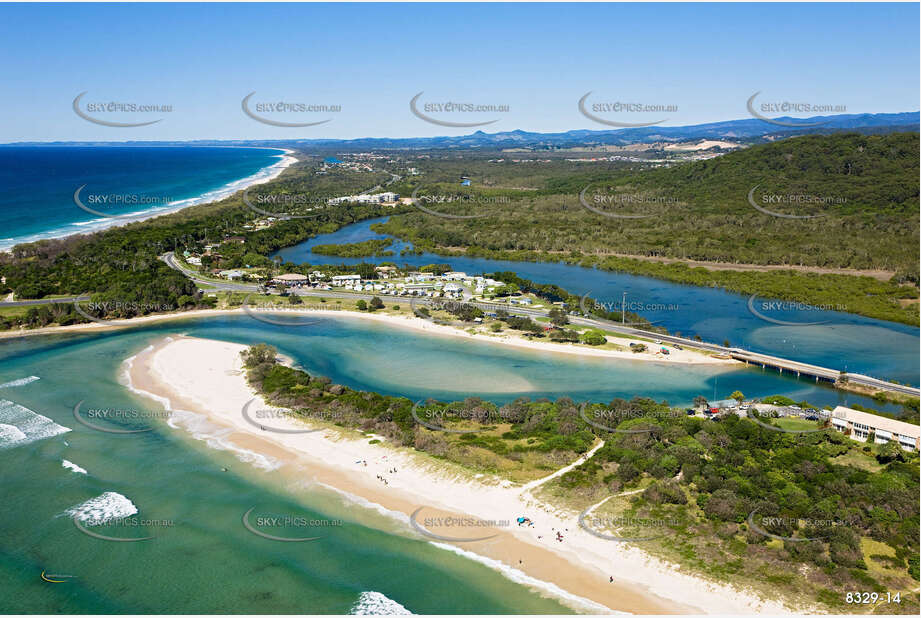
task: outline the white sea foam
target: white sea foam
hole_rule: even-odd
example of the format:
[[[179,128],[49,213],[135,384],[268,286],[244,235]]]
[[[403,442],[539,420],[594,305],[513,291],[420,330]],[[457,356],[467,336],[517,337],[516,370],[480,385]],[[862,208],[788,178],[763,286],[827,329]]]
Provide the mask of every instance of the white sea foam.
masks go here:
[[[65,514],[72,517],[76,517],[79,521],[92,525],[99,525],[113,520],[122,519],[138,512],[137,507],[125,496],[116,492],[106,492],[101,495],[68,509]]]
[[[76,473],[87,474],[86,470],[78,465],[66,459],[62,459],[62,467],[69,469]]]
[[[47,417],[36,413],[29,409],[7,400],[0,399],[0,449],[15,447],[71,431],[71,429],[57,424]]]
[[[44,239],[65,237],[75,234],[85,234],[146,219],[180,210],[187,207],[220,200],[250,186],[267,182],[277,177],[287,167],[298,160],[294,157],[288,156],[289,151],[285,149],[285,154],[277,155],[278,161],[245,178],[230,182],[219,188],[195,197],[175,201],[166,205],[130,213],[114,218],[98,218],[66,224],[58,228],[16,238],[8,238],[0,240],[0,252],[9,252],[16,244],[29,243]]]
[[[13,425],[4,424],[0,423],[0,446],[9,443],[25,440],[27,436],[17,427]]]
[[[389,509],[377,503],[368,500],[360,496],[345,491],[336,487],[317,481],[316,485],[333,492],[337,494],[347,501],[360,507],[365,509],[372,510],[385,517],[404,525],[410,525],[410,520],[409,516],[399,511]]]
[[[516,583],[532,588],[559,599],[577,611],[608,614],[626,614],[627,612],[615,611],[605,606],[580,596],[567,592],[555,584],[532,577],[517,569],[510,567],[499,561],[444,543],[430,542],[435,546],[452,552],[485,565],[499,572],[508,579]]]
[[[39,380],[40,378],[36,376],[27,377],[0,384],[0,388],[4,388],[21,386]]]
[[[135,387],[131,381],[130,374],[133,364],[136,359],[136,355],[130,357],[123,362],[123,369],[119,381],[131,391],[137,394],[158,401],[170,414],[166,424],[175,429],[182,429],[191,434],[194,439],[204,441],[209,447],[232,452],[240,460],[266,470],[273,470],[281,467],[281,462],[274,458],[246,449],[237,446],[225,438],[234,430],[213,424],[203,415],[190,411],[173,408],[171,400],[167,398]],[[153,349],[152,345],[147,347],[144,351],[149,351]],[[168,341],[173,339],[167,336]]]
[[[206,416],[190,411],[177,409],[172,411],[167,423],[174,428],[181,428],[191,434],[194,439],[204,441],[209,447],[219,450],[229,451],[241,461],[265,470],[273,470],[281,467],[281,462],[276,459],[236,445],[226,438],[235,431],[230,428],[222,427],[210,422]]]
[[[447,544],[429,541],[434,546],[445,549],[485,565],[499,572],[508,579],[514,582],[537,590],[560,600],[565,604],[580,612],[584,612],[612,614],[622,614],[627,612],[616,612],[607,607],[585,598],[570,593],[550,582],[546,582],[530,576],[499,561]],[[389,509],[381,505],[356,495],[323,483],[317,484],[338,494],[350,502],[360,507],[372,510],[388,518],[406,525],[410,524],[409,516],[401,512]]]
[[[387,597],[383,594],[375,591],[366,591],[361,593],[358,599],[351,609],[349,614],[354,615],[409,615],[413,613],[399,603]]]

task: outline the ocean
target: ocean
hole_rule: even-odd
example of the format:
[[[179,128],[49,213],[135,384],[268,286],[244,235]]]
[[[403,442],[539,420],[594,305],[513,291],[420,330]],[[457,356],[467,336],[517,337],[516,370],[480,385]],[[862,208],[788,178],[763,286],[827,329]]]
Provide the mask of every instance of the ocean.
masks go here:
[[[293,336],[251,319],[238,317],[175,322],[93,335],[51,335],[0,342],[0,480],[0,575],[5,583],[0,613],[401,613],[572,613],[577,608],[514,580],[516,572],[472,559],[415,535],[404,516],[365,507],[304,479],[293,484],[274,468],[228,447],[218,434],[193,434],[160,417],[150,422],[154,431],[120,435],[96,431],[74,421],[73,405],[84,400],[84,408],[161,410],[149,400],[135,395],[121,382],[122,362],[165,334],[186,333],[252,342],[289,340],[285,352],[317,360],[324,351],[311,349],[311,337]],[[251,534],[241,523],[242,515],[255,506],[258,513],[344,521],[315,542],[277,543]],[[156,523],[138,528],[111,531],[110,535],[155,537],[144,542],[111,542],[82,534],[72,519],[98,531],[90,522],[115,523],[128,516]],[[373,340],[382,334],[372,328],[362,334],[342,332],[351,339]],[[342,327],[332,320],[321,330],[334,338]],[[418,339],[407,332],[406,347]],[[297,536],[297,526],[280,534]]]
[[[93,231],[123,221],[134,215],[144,216],[156,212],[165,212],[227,196],[253,181],[276,172],[284,151],[273,149],[232,147],[62,146],[2,146],[0,154],[0,250],[8,249],[18,243]],[[99,214],[94,214],[79,207],[77,201]],[[83,186],[76,199],[74,194]]]

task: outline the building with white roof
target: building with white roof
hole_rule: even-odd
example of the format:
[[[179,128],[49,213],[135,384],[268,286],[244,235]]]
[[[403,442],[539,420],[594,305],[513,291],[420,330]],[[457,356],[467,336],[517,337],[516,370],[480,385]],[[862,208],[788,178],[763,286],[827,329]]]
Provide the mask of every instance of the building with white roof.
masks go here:
[[[831,413],[831,424],[837,431],[848,434],[851,438],[859,441],[866,442],[872,432],[875,444],[884,444],[895,439],[904,450],[918,450],[921,445],[921,427],[908,423],[883,416],[875,415],[841,406],[837,406]]]
[[[351,274],[347,275],[337,275],[332,277],[332,285],[344,285],[348,283],[353,283],[360,282],[361,276],[357,274]]]

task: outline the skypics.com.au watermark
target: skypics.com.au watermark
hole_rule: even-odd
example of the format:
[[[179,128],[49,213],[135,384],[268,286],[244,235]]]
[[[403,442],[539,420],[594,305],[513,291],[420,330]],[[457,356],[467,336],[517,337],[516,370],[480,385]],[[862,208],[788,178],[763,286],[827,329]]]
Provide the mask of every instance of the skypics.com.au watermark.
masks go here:
[[[793,119],[789,120],[781,120],[770,117],[767,114],[823,114],[833,113],[835,114],[846,113],[848,106],[841,104],[834,104],[783,100],[779,101],[755,103],[755,99],[760,95],[762,91],[757,91],[747,101],[746,106],[750,114],[755,118],[777,125],[785,127],[813,127],[822,125],[827,123],[827,121],[809,123]]]
[[[578,199],[581,206],[592,213],[614,219],[642,219],[657,216],[663,213],[666,208],[685,205],[678,197],[656,195],[645,193],[630,193],[621,191],[613,187],[605,188],[588,185],[580,192]],[[642,214],[644,210],[652,210],[656,211]]]
[[[451,191],[438,191],[426,192],[423,186],[419,186],[413,192],[411,197],[412,205],[423,212],[435,216],[448,219],[475,219],[490,216],[491,212],[480,213],[471,215],[458,215],[444,212],[445,207],[457,206],[478,208],[484,206],[492,206],[512,203],[508,196],[486,195],[472,191],[459,190]]]
[[[109,218],[129,218],[137,216],[136,214],[111,214],[103,209],[114,209],[132,207],[139,207],[148,208],[158,206],[165,206],[175,202],[174,198],[165,196],[154,196],[135,193],[111,193],[99,194],[89,193],[81,195],[87,185],[85,184],[76,189],[73,195],[73,201],[77,207],[93,215]]]
[[[484,530],[499,528],[508,528],[511,522],[507,520],[486,520],[471,516],[457,516],[449,515],[445,516],[423,517],[420,522],[419,513],[428,507],[420,506],[410,515],[410,525],[418,532],[426,537],[445,542],[472,542],[485,540],[496,537],[498,533],[482,535]],[[435,528],[440,531],[464,534],[464,536],[444,535],[433,532],[429,528]],[[471,538],[470,534],[478,534]]]
[[[89,100],[84,103],[83,98],[89,91],[84,91],[75,97],[72,103],[72,108],[76,115],[89,122],[99,125],[118,128],[127,128],[147,126],[161,122],[163,118],[142,121],[138,120],[139,116],[154,114],[158,115],[173,112],[172,104],[154,103],[144,103],[122,100]],[[128,122],[129,118],[134,120]]]
[[[319,519],[285,514],[251,515],[257,507],[253,506],[242,515],[242,523],[245,529],[255,535],[265,539],[281,542],[303,542],[320,540],[324,536],[289,536],[284,533],[294,530],[302,534],[315,534],[319,530],[342,527],[344,521],[337,519]]]
[[[754,185],[747,195],[748,203],[759,212],[778,218],[789,219],[813,219],[828,216],[823,212],[815,212],[816,208],[843,205],[847,203],[847,198],[843,196],[804,194],[806,193],[791,193],[787,194],[763,192],[756,195],[756,192],[761,185]],[[779,209],[792,209],[804,214],[795,214],[787,212],[779,212]]]
[[[153,540],[157,536],[150,534],[151,529],[165,529],[172,528],[176,523],[171,519],[147,519],[136,517],[120,518],[98,523],[92,521],[81,522],[79,516],[75,515],[72,520],[76,528],[82,533],[95,539],[113,542],[136,542]],[[139,532],[147,536],[138,536]]]
[[[410,100],[409,106],[411,113],[422,120],[431,124],[447,127],[465,128],[489,125],[499,121],[498,118],[487,120],[469,122],[461,122],[447,118],[457,118],[456,114],[485,114],[510,113],[510,108],[509,104],[489,103],[479,103],[464,101],[456,101],[446,100],[426,102],[419,102],[425,91],[421,91]]]
[[[476,433],[484,429],[452,429],[445,426],[445,422],[465,422],[474,421],[484,425],[491,424],[512,422],[511,418],[507,416],[503,409],[479,408],[474,409],[462,408],[457,404],[451,404],[425,403],[421,400],[416,402],[411,411],[411,415],[417,423],[431,430],[460,434],[467,434]]]
[[[257,93],[253,91],[244,97],[241,102],[241,107],[244,114],[250,118],[266,125],[285,128],[300,128],[319,125],[330,122],[333,118],[326,118],[322,120],[298,121],[292,121],[293,115],[300,115],[302,119],[304,114],[326,114],[340,113],[342,109],[341,105],[334,104],[309,103],[297,101],[278,100],[252,101],[252,97]]]
[[[322,213],[312,211],[321,210],[328,205],[330,198],[304,194],[251,194],[251,187],[243,191],[242,198],[245,205],[254,212],[260,215],[284,220],[293,219],[308,219],[317,217]]]
[[[152,431],[155,427],[149,426],[142,426],[157,420],[168,420],[171,412],[163,410],[146,410],[130,408],[98,407],[87,407],[83,409],[84,400],[80,400],[73,409],[73,415],[76,421],[85,426],[100,432],[115,434],[132,434]],[[119,428],[108,426],[105,423],[134,426],[139,424],[143,427],[129,428]]]
[[[594,427],[608,432],[626,434],[641,434],[656,431],[658,427],[630,429],[617,429],[621,422],[642,419],[651,422],[673,419],[684,418],[685,414],[678,410],[661,410],[647,411],[636,409],[616,409],[591,406],[583,403],[580,409],[580,417],[586,422]]]
[[[680,522],[676,519],[654,518],[640,518],[625,516],[612,516],[594,515],[590,513],[591,509],[587,509],[579,515],[578,522],[581,528],[595,537],[610,541],[621,542],[637,542],[648,541],[663,536],[670,526],[679,526]],[[629,536],[620,536],[613,534],[607,534],[606,530],[626,531],[631,532]]]
[[[76,312],[87,320],[109,326],[126,327],[130,326],[130,320],[120,318],[128,318],[150,313],[175,311],[178,307],[169,303],[148,303],[128,300],[87,301],[75,298],[73,305]],[[109,320],[103,317],[115,313],[118,317]]]
[[[631,300],[627,302],[623,299],[619,302],[613,302],[593,299],[589,297],[590,291],[580,298],[579,308],[584,316],[592,316],[595,312],[614,313],[621,313],[621,319],[616,321],[615,316],[606,318],[622,326],[635,326],[648,327],[662,320],[656,320],[652,321],[648,320],[640,322],[626,321],[626,313],[630,312],[635,315],[639,315],[644,312],[680,311],[680,305],[667,303],[655,303]]]
[[[325,421],[335,423],[342,422],[347,419],[342,413],[323,410],[315,411],[302,419],[294,414],[291,409],[279,408],[254,408],[253,404],[259,398],[252,398],[241,408],[241,417],[249,424],[263,431],[281,434],[302,434],[323,431],[323,428],[292,427],[280,427],[279,425],[286,422],[290,425],[292,421],[298,422],[305,420]]]
[[[756,303],[754,294],[748,298],[747,306],[750,313],[754,316],[766,322],[783,326],[813,326],[828,323],[830,320],[812,321],[785,319],[804,316],[814,312],[845,312],[847,307],[840,304],[830,304],[812,305],[795,301],[782,301],[772,300]],[[770,315],[763,312],[771,312]]]
[[[635,122],[627,122],[628,114],[647,114],[652,113],[657,115],[678,112],[678,106],[673,104],[667,104],[619,100],[615,101],[599,102],[589,104],[587,100],[592,93],[592,90],[581,97],[578,103],[578,109],[585,117],[595,122],[609,126],[627,128],[647,127],[660,124],[668,120],[667,117],[651,121]]]
[[[793,542],[822,541],[828,538],[836,527],[849,525],[847,521],[825,517],[814,517],[767,516],[758,514],[757,508],[748,515],[747,522],[752,531],[758,534],[772,539]]]

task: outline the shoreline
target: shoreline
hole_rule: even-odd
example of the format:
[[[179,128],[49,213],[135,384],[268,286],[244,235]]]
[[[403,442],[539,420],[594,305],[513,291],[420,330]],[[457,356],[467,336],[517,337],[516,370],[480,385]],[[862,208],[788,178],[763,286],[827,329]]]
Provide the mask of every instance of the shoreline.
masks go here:
[[[668,357],[660,357],[648,352],[637,353],[617,350],[594,348],[542,341],[534,341],[508,335],[494,336],[470,333],[451,326],[436,324],[412,315],[393,315],[344,310],[312,309],[286,309],[269,313],[353,319],[385,324],[437,336],[445,336],[535,351],[676,365],[717,365],[734,366],[743,364],[738,361],[710,356],[686,350],[672,350]],[[206,309],[177,313],[149,315],[127,320],[113,320],[111,325],[94,323],[0,332],[0,339],[84,331],[103,332],[135,325],[170,320],[227,315],[249,315],[242,307],[235,309]]]
[[[411,530],[409,516],[421,507],[425,512],[416,520],[430,532],[459,540],[488,532],[496,535],[484,541],[428,540],[436,546],[479,560],[508,577],[564,601],[580,611],[608,613],[612,611],[645,614],[698,613],[789,613],[781,604],[681,573],[680,568],[651,557],[639,548],[601,540],[580,529],[576,516],[539,501],[529,492],[557,473],[523,485],[471,473],[408,448],[368,442],[372,436],[336,427],[309,433],[281,433],[259,430],[242,419],[241,409],[255,397],[254,406],[265,406],[264,400],[247,384],[239,352],[248,346],[212,340],[174,336],[161,338],[128,360],[124,378],[132,392],[151,398],[173,412],[168,423],[215,448],[231,451],[240,459],[260,467],[298,491],[320,487],[345,496],[353,504],[372,509],[398,523],[400,535],[429,540]],[[513,521],[519,513],[529,513],[536,527],[498,526],[487,529],[439,528],[423,520],[433,517],[473,517],[489,521]],[[306,422],[288,417],[272,419],[272,427],[303,430]],[[565,530],[563,542],[554,541],[552,530]],[[362,508],[347,511],[365,526],[360,515]]]
[[[47,240],[58,240],[75,236],[88,235],[131,223],[143,221],[178,212],[184,209],[223,200],[238,192],[257,185],[269,182],[277,178],[289,167],[299,160],[293,156],[295,151],[285,148],[257,147],[243,147],[279,151],[283,152],[277,161],[248,176],[226,183],[222,186],[194,197],[182,199],[156,210],[140,211],[136,214],[130,213],[107,219],[94,219],[84,222],[74,222],[65,225],[70,226],[88,226],[85,231],[70,231],[56,235],[52,231],[39,233],[21,240],[12,239],[14,242],[0,246],[0,253],[11,253],[13,247],[20,244],[27,244]],[[227,148],[240,148],[236,146]]]

